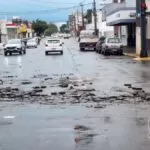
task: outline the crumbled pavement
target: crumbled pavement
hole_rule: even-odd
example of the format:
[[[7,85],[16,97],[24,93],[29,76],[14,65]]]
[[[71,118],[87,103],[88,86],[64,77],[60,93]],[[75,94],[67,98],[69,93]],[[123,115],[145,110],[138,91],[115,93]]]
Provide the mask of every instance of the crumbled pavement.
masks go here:
[[[56,104],[64,104],[68,103],[73,104],[78,104],[80,103],[87,104],[92,102],[95,105],[87,105],[86,107],[98,109],[102,109],[106,107],[107,106],[100,103],[103,103],[114,104],[112,103],[121,104],[127,104],[134,103],[149,102],[150,100],[150,93],[145,92],[142,88],[138,87],[132,86],[132,84],[124,84],[124,87],[129,90],[128,94],[122,94],[123,90],[118,90],[117,88],[118,93],[119,91],[122,93],[118,94],[120,95],[100,96],[96,94],[96,90],[93,85],[94,84],[90,81],[79,81],[68,77],[62,77],[60,78],[58,77],[54,79],[54,77],[48,77],[48,75],[37,75],[39,76],[34,76],[34,78],[43,78],[41,85],[37,85],[32,87],[32,82],[29,80],[25,80],[20,83],[25,87],[20,89],[16,87],[11,86],[7,87],[1,87],[0,90],[0,101],[8,101],[6,102],[15,101],[33,103],[37,103],[49,105]],[[31,86],[31,89],[27,91],[25,86]],[[50,86],[52,82],[53,86]],[[45,79],[46,76],[46,80]]]

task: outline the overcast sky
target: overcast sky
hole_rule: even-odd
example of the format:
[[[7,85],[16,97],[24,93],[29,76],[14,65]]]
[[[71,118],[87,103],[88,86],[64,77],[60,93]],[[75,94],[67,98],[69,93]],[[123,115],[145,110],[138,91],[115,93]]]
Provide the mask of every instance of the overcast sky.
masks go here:
[[[91,2],[94,0],[0,0],[0,19],[5,18],[11,19],[13,15],[14,16],[20,16],[20,17],[25,19],[34,20],[38,18],[41,19],[45,20],[49,22],[61,22],[67,20],[67,18],[68,14],[72,12],[77,10],[77,8],[67,9],[61,9],[64,8],[71,7],[79,5],[80,2],[84,2],[86,4]],[[97,0],[97,3],[101,3],[101,1],[108,1],[106,0]],[[85,7],[88,8],[92,8],[92,5],[89,5]],[[78,8],[79,10],[81,9],[79,8]],[[42,12],[45,11],[47,12],[43,12],[45,13]],[[49,10],[47,11],[45,10]]]

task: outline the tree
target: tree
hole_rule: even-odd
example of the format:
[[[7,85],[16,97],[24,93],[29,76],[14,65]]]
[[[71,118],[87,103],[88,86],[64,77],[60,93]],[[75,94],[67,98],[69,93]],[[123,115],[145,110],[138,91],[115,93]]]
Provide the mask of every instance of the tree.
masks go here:
[[[86,15],[83,17],[86,18],[88,23],[91,23],[92,21],[92,9],[88,9]]]
[[[58,32],[58,29],[56,25],[51,23],[51,24],[48,25],[48,27],[44,32],[45,35],[47,36],[51,36],[51,34]]]
[[[37,19],[37,20],[32,22],[32,27],[34,30],[36,34],[37,32],[38,37],[39,36],[44,33],[44,32],[48,27],[48,26],[47,22]]]
[[[68,32],[68,28],[67,24],[63,24],[60,28],[60,32],[64,33]]]

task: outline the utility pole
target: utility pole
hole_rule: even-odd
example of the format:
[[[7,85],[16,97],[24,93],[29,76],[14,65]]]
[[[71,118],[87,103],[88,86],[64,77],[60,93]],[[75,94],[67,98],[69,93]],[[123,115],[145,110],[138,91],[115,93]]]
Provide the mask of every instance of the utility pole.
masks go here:
[[[98,36],[97,23],[97,15],[96,6],[96,2],[97,1],[93,0],[93,11],[94,21],[94,25],[95,35]]]
[[[77,8],[77,23],[79,23],[79,12]]]
[[[77,8],[77,20],[76,24],[77,26],[76,31],[78,37],[79,27],[79,13]]]
[[[76,15],[74,13],[74,26],[75,38],[76,36],[76,30],[77,32],[76,27]]]
[[[2,37],[1,39],[2,35],[1,26],[0,27],[0,44],[2,41]]]
[[[82,28],[84,29],[85,28],[84,19],[84,7],[82,3],[79,5],[81,6],[82,18]]]
[[[145,1],[146,0],[141,0],[140,9],[141,23],[141,50],[140,57],[148,57],[147,48],[146,31],[147,33],[146,29],[147,27],[146,14],[147,7]]]

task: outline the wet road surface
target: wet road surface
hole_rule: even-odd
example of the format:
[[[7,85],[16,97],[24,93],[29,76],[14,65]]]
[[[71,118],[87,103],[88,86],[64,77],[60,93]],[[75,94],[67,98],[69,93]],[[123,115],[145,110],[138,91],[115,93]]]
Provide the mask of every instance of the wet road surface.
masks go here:
[[[68,150],[72,149],[83,150],[90,150],[92,149],[97,150],[101,149],[108,150],[118,150],[122,149],[124,150],[128,149],[137,150],[149,150],[150,147],[148,125],[148,120],[150,111],[150,107],[142,105],[140,106],[131,105],[109,106],[107,108],[98,110],[86,108],[83,106],[72,106],[68,105],[62,106],[53,106],[31,105],[23,105],[19,103],[7,104],[9,103],[1,103],[0,124],[0,150],[16,150],[21,148],[23,150],[42,150],[54,149],[59,150],[63,149]],[[82,131],[75,131],[73,127],[77,124],[85,125],[91,129]],[[5,119],[2,117],[8,115],[12,115],[16,117],[13,119]]]
[[[45,56],[44,47],[44,40],[37,49],[28,49],[26,55],[22,56],[12,56],[4,57],[2,52],[0,52],[0,61],[1,59],[0,74],[1,81],[0,90],[0,150],[14,150],[23,149],[33,150],[64,149],[68,150],[73,149],[84,149],[88,150],[92,149],[96,150],[100,149],[109,150],[131,149],[134,150],[150,150],[148,122],[150,111],[149,107],[150,95],[149,91],[150,83],[149,79],[150,77],[149,62],[138,62],[134,61],[130,58],[123,56],[110,56],[105,57],[94,52],[80,52],[76,40],[72,38],[64,41],[64,55],[52,56]],[[79,124],[90,128],[85,131],[75,131],[74,126]]]

